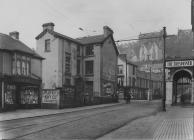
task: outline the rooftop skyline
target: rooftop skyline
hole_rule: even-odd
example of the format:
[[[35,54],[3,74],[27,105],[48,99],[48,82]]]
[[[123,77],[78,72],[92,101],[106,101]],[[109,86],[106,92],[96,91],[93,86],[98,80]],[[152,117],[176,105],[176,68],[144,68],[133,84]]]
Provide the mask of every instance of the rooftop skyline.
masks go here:
[[[82,1],[74,0],[22,0],[18,1],[8,0],[0,0],[0,16],[1,20],[0,27],[0,32],[3,33],[8,34],[13,31],[18,31],[20,34],[20,40],[30,47],[35,49],[36,45],[35,37],[42,31],[42,24],[49,22],[53,22],[55,25],[55,31],[73,38],[99,34],[103,34],[103,26],[108,25],[114,32],[114,36],[115,40],[135,38],[141,33],[147,33],[161,30],[163,26],[166,26],[168,34],[177,34],[178,29],[191,29],[191,16],[190,12],[191,8],[191,0],[118,0],[105,0],[101,1],[91,0],[80,0]]]

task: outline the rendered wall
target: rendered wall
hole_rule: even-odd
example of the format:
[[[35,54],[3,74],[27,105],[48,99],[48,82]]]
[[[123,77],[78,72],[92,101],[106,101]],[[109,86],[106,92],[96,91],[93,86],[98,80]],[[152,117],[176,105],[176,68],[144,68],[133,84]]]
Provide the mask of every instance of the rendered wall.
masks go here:
[[[34,74],[39,77],[42,78],[42,60],[34,58],[32,58],[31,61],[31,73]]]
[[[58,78],[59,66],[58,68],[59,63],[58,59],[59,53],[58,48],[59,44],[59,40],[52,35],[48,33],[46,33],[43,37],[36,41],[36,47],[38,54],[40,54],[46,60],[43,60],[42,65],[42,78],[43,88],[46,89],[55,89],[56,87],[60,87],[60,85],[58,81],[59,76]],[[45,41],[46,39],[50,39],[51,41],[51,52],[45,52]]]

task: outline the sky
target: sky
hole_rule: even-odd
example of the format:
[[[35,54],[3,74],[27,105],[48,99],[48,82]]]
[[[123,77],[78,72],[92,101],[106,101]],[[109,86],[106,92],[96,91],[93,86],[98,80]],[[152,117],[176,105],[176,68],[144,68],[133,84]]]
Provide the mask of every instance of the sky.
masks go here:
[[[0,0],[0,32],[5,34],[9,34],[9,32],[16,31],[20,32],[20,40],[30,47],[32,48],[36,48],[36,42],[35,38],[38,34],[42,32],[42,24],[52,22],[55,24],[54,30],[58,32],[73,38],[99,34],[103,34],[103,26],[108,25],[114,32],[114,39],[116,40],[136,38],[141,33],[147,33],[156,31],[160,31],[166,25],[168,35],[169,34],[177,34],[178,29],[191,29],[191,0]],[[82,28],[83,30],[78,29]]]

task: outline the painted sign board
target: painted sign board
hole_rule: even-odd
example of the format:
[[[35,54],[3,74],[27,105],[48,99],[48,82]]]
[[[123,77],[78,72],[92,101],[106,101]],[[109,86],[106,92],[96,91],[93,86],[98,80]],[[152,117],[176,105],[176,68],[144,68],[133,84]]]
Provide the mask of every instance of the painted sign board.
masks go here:
[[[60,91],[58,90],[43,90],[42,93],[42,103],[44,103],[57,104],[57,103],[59,100],[59,95]]]
[[[168,61],[166,62],[166,66],[167,68],[176,67],[187,67],[194,66],[194,60],[183,60],[181,61]]]

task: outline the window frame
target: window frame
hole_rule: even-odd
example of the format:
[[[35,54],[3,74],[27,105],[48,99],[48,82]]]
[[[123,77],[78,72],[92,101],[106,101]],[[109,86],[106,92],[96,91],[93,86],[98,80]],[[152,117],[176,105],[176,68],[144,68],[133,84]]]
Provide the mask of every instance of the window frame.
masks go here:
[[[87,45],[85,48],[85,56],[94,56],[94,45]]]
[[[93,75],[94,74],[94,61],[93,60],[87,60],[87,61],[85,61],[85,75]],[[90,62],[92,63],[92,66],[90,66],[89,68],[87,68],[89,62],[90,63]],[[92,70],[90,68],[92,68]],[[89,70],[88,69],[89,69]],[[91,72],[90,72],[91,71]]]
[[[51,52],[51,40],[49,39],[45,39],[45,50],[43,51],[47,52]]]

